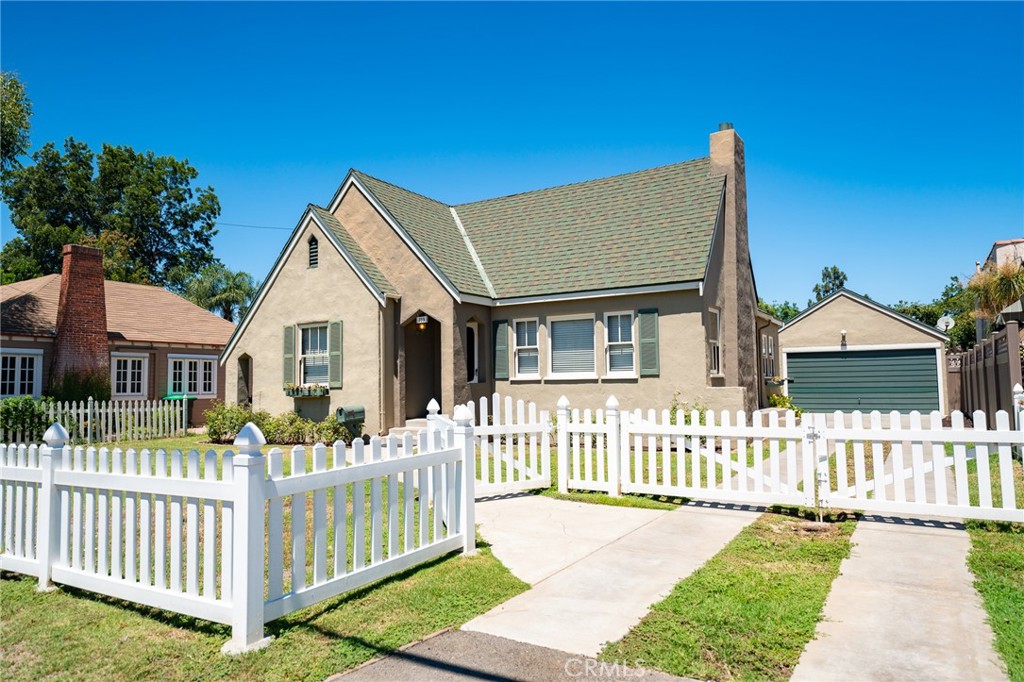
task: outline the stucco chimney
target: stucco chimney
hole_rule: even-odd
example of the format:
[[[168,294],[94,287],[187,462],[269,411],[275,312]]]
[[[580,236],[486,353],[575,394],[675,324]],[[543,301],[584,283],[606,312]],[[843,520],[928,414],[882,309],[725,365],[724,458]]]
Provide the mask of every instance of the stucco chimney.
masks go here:
[[[105,302],[103,261],[102,250],[78,245],[64,245],[63,250],[63,264],[56,324],[56,335],[51,376],[51,382],[56,382],[68,374],[88,375],[94,373],[109,377],[110,365]]]
[[[722,346],[726,355],[723,368],[727,385],[746,387],[745,409],[749,411],[757,408],[758,394],[757,347],[755,314],[757,305],[749,251],[744,144],[731,123],[724,122],[719,125],[719,130],[710,135],[710,171],[713,176],[725,176],[724,217],[722,228],[723,244],[723,258],[722,279],[717,303],[721,308]]]

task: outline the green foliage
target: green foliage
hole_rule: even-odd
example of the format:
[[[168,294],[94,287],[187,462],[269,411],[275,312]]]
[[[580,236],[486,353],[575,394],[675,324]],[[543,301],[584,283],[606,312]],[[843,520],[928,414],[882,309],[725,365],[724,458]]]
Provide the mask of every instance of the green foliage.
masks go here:
[[[30,143],[29,133],[32,105],[26,93],[24,85],[14,73],[4,72],[0,74],[0,178],[5,187],[9,172],[21,167],[19,157],[27,154]]]
[[[826,298],[830,295],[843,288],[848,278],[845,272],[844,272],[834,265],[823,268],[821,275],[821,283],[814,285],[812,290],[816,298],[808,301],[808,307]]]
[[[251,274],[244,272],[234,272],[219,262],[215,262],[194,273],[181,268],[176,268],[169,273],[167,287],[199,306],[221,315],[225,320],[237,321],[246,313],[259,288]]]
[[[229,405],[216,400],[210,408],[204,412],[208,438],[215,443],[230,443],[246,423],[251,421],[261,430],[268,443],[283,444],[306,444],[321,443],[330,444],[340,440],[351,443],[352,435],[346,427],[338,423],[332,416],[318,423],[302,417],[295,412],[288,412],[274,417],[265,411],[252,411],[248,406]]]
[[[769,303],[759,298],[758,301],[758,306],[760,310],[776,318],[785,323],[797,316],[801,311],[799,307],[793,302],[787,300],[780,303],[776,301]]]
[[[101,246],[110,262],[107,274],[122,280],[163,285],[171,268],[182,267],[195,272],[214,261],[211,241],[216,232],[214,225],[221,208],[212,188],[192,188],[199,174],[187,161],[134,150],[130,147],[104,144],[98,156],[85,144],[68,137],[61,151],[50,141],[32,155],[32,165],[12,170],[6,183],[5,198],[10,209],[10,219],[19,234],[0,251],[0,267],[9,279],[61,272],[61,250],[67,243],[92,243]]]
[[[47,400],[37,400],[29,396],[20,396],[0,399],[0,429],[9,433],[13,431],[34,434],[42,434],[49,425],[46,421]]]
[[[697,401],[691,404],[686,401],[680,401],[680,392],[675,390],[669,406],[670,425],[677,425],[678,414],[682,411],[683,417],[683,425],[690,425],[692,422],[692,411],[697,410],[699,424],[706,424],[706,419],[707,405]],[[705,442],[703,438],[701,442]]]
[[[798,417],[802,415],[803,411],[802,409],[794,404],[791,396],[779,394],[771,394],[769,397],[769,403],[771,407],[794,411],[795,415]]]
[[[95,400],[110,400],[111,396],[110,373],[98,370],[91,372],[68,372],[61,376],[51,378],[47,394],[58,401],[84,401],[91,397]]]
[[[971,278],[966,287],[968,295],[977,308],[977,316],[988,321],[994,321],[1004,308],[1024,298],[1024,263],[1017,261],[1006,261],[1000,264],[989,262]]]
[[[974,302],[971,295],[957,277],[952,276],[940,295],[930,303],[912,302],[901,300],[890,307],[897,312],[933,328],[941,316],[948,314],[954,319],[954,325],[946,334],[950,337],[946,347],[951,350],[962,350],[972,347],[975,343],[975,331]]]

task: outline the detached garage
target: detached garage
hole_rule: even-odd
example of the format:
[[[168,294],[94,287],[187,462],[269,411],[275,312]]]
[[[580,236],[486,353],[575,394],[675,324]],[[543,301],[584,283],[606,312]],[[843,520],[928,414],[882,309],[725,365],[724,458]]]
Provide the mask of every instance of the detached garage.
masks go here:
[[[799,314],[780,329],[779,338],[786,392],[797,406],[811,412],[891,410],[928,413],[934,409],[946,413],[944,348],[947,337],[942,333],[853,292],[841,290]]]

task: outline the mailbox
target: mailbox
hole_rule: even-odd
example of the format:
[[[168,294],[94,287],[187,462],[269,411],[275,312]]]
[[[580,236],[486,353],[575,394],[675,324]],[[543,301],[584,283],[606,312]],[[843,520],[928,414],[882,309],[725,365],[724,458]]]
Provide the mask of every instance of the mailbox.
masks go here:
[[[346,427],[349,431],[353,438],[361,435],[363,425],[365,422],[365,408],[361,405],[350,405],[339,407],[336,412],[336,421]]]

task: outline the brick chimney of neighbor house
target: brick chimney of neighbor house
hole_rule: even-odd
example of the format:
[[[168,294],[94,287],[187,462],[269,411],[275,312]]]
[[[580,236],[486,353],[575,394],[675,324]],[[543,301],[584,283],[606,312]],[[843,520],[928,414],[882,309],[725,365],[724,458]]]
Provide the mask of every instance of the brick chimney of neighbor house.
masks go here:
[[[718,131],[710,135],[710,159],[712,175],[726,175],[723,228],[724,242],[722,281],[719,291],[721,311],[723,361],[726,385],[746,387],[744,404],[748,414],[757,408],[759,375],[757,353],[756,310],[757,304],[749,250],[745,172],[744,143],[731,124],[723,121]]]
[[[68,374],[86,375],[96,373],[110,377],[110,363],[105,302],[103,256],[99,249],[78,245],[64,245],[63,250],[63,264],[56,325],[56,336],[50,382],[56,382]]]

